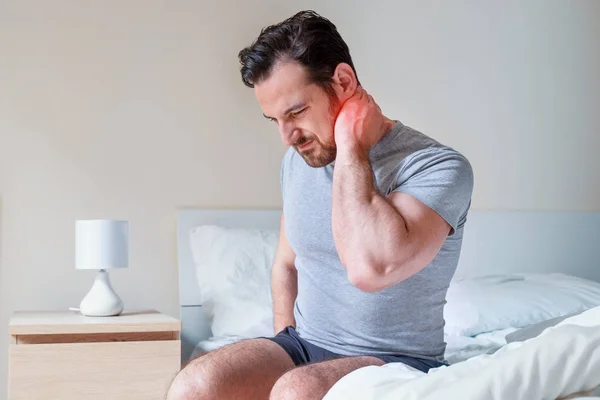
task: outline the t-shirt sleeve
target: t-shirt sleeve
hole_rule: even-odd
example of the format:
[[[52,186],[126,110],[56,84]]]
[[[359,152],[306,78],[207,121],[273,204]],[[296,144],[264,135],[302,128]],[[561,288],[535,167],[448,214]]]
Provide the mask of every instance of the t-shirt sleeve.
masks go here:
[[[415,152],[402,161],[391,191],[409,194],[435,211],[451,226],[450,236],[465,223],[468,210],[470,205],[474,181],[473,172],[470,164],[466,158],[459,153],[449,148],[429,148]]]

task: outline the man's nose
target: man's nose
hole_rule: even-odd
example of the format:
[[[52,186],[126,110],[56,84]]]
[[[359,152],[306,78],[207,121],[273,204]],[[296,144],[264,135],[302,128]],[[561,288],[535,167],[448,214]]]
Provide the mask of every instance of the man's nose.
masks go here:
[[[301,133],[299,129],[291,124],[287,123],[282,123],[279,128],[280,132],[281,140],[285,146],[291,146],[297,142],[300,137]]]

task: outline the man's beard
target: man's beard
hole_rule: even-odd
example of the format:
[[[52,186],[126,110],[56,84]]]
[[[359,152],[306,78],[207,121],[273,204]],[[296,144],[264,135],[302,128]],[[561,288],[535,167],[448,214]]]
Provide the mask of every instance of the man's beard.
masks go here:
[[[319,141],[317,137],[309,138],[304,137],[295,144],[294,147],[298,153],[310,167],[317,168],[323,167],[331,163],[335,160],[337,152],[337,147],[334,143],[327,145]],[[299,147],[312,140],[313,142],[312,147],[307,153],[299,151]]]

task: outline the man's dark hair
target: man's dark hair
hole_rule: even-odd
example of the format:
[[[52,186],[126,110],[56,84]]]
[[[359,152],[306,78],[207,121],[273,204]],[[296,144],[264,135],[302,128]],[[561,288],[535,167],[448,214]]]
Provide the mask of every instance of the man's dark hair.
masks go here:
[[[330,95],[332,90],[331,85],[333,73],[339,63],[348,63],[356,74],[348,47],[332,22],[313,11],[309,10],[300,12],[278,24],[264,28],[253,44],[239,52],[240,70],[243,82],[246,86],[251,87],[268,78],[274,65],[279,61],[297,61],[306,68],[310,83],[318,84]]]

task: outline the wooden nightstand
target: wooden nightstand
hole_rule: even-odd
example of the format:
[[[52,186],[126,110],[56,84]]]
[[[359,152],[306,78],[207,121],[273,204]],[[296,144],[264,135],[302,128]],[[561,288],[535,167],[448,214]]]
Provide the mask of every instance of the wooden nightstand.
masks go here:
[[[75,312],[16,312],[9,322],[9,400],[21,400],[52,399],[69,400],[73,399],[136,400],[164,399],[169,385],[180,368],[180,321],[154,311],[127,311],[116,317],[87,317]]]

